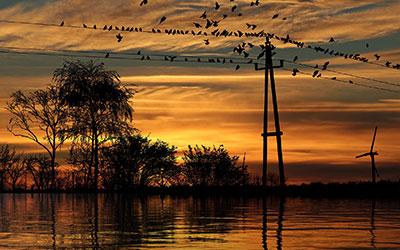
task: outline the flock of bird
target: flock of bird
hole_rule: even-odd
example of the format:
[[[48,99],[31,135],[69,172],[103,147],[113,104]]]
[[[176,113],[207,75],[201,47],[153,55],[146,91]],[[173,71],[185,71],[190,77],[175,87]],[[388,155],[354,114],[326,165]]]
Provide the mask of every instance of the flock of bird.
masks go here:
[[[163,33],[169,35],[183,35],[204,36],[250,38],[248,37],[259,38],[266,38],[267,42],[258,45],[248,42],[242,42],[233,48],[233,52],[248,59],[247,63],[251,64],[265,56],[266,46],[270,46],[273,51],[275,48],[269,41],[274,39],[285,44],[288,43],[292,44],[299,48],[304,48],[311,49],[318,53],[355,60],[368,63],[371,60],[356,53],[347,53],[336,50],[315,45],[307,45],[303,42],[293,39],[288,35],[282,37],[272,33],[268,33],[263,30],[259,31],[255,31],[257,28],[257,24],[249,23],[245,23],[246,27],[248,31],[221,29],[219,23],[231,16],[243,16],[234,0],[229,0],[230,4],[228,7],[231,14],[222,13],[218,19],[211,18],[210,10],[204,10],[199,17],[201,21],[193,22],[194,28],[199,30],[189,29],[191,30],[153,28],[148,32],[155,33]],[[146,32],[142,27],[129,27],[108,25],[104,25],[103,31],[118,31],[115,37],[118,43],[122,42],[124,37],[121,33],[126,32]],[[315,69],[311,77],[321,77],[323,71],[327,69],[329,62],[327,62],[320,67],[316,64]],[[387,60],[384,65],[389,68],[400,69],[400,64],[395,64]],[[250,58],[250,52],[253,52],[255,47],[258,47],[262,50],[258,52],[256,58]],[[213,8],[215,12],[222,12],[221,3],[215,2]],[[249,7],[256,7],[260,6],[260,1],[256,0],[249,3]],[[167,20],[167,16],[162,16],[157,25],[164,24]],[[141,0],[139,5],[142,6],[149,4],[149,0]],[[88,28],[97,29],[96,25],[90,26],[83,24],[83,28]],[[294,68],[291,75],[296,76],[299,71],[297,68]],[[210,39],[204,39],[203,41],[206,46],[211,44]],[[335,39],[332,36],[327,43],[336,43]],[[380,61],[380,55],[374,54],[375,61]],[[275,19],[279,18],[279,13],[272,15],[271,19]],[[166,61],[174,61],[175,57],[166,57]],[[149,57],[142,56],[141,60],[150,60]],[[236,65],[235,70],[239,69],[241,65]],[[297,55],[292,62],[298,61]],[[59,26],[65,26],[63,20]],[[106,59],[111,55],[107,52]],[[284,16],[281,20],[288,20]],[[369,48],[368,42],[365,47]],[[214,62],[210,58],[209,62]]]

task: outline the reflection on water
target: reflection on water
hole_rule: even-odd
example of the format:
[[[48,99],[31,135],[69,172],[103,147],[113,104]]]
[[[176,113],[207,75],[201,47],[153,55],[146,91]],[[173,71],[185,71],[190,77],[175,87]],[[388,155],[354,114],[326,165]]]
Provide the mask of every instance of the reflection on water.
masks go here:
[[[308,199],[281,197],[247,198],[198,198],[190,197],[184,198],[152,196],[142,197],[117,194],[103,194],[99,195],[79,194],[0,194],[0,250],[8,247],[13,249],[106,248],[140,249],[144,248],[221,249],[368,249],[375,248],[400,249],[400,202],[396,200],[328,199]]]

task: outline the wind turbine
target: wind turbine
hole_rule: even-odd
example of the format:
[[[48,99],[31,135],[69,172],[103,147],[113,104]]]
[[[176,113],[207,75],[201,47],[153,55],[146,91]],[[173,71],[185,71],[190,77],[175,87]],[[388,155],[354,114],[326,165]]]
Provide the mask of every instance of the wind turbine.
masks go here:
[[[354,158],[359,158],[367,156],[370,156],[371,160],[371,164],[372,170],[371,168],[372,179],[372,183],[375,184],[376,182],[376,176],[380,177],[379,176],[379,174],[375,165],[375,155],[378,155],[378,152],[374,151],[374,145],[376,136],[377,128],[378,128],[376,125],[374,132],[372,143],[370,150],[371,151],[357,156]]]

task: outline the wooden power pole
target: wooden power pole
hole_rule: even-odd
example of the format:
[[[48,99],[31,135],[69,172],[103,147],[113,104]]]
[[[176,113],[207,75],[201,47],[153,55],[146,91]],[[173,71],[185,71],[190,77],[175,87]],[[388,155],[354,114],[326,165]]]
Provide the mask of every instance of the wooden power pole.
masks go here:
[[[262,135],[263,139],[263,154],[262,177],[262,184],[265,188],[267,185],[267,174],[268,170],[267,161],[268,156],[267,152],[268,144],[268,137],[276,137],[278,158],[279,176],[280,186],[285,186],[285,180],[286,182],[283,160],[282,146],[282,142],[281,137],[283,134],[280,128],[279,112],[278,105],[275,83],[274,72],[274,68],[281,68],[283,65],[283,61],[280,61],[280,66],[274,66],[272,60],[272,46],[267,37],[266,41],[265,56],[265,68],[260,68],[256,64],[256,70],[265,70],[264,102],[263,131]],[[271,84],[271,90],[273,109],[274,114],[275,132],[268,132],[268,95],[269,79]]]

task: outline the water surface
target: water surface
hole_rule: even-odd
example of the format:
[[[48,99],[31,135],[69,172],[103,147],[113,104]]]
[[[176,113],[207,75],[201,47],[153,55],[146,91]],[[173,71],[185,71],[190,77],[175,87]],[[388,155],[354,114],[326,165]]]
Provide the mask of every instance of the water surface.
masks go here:
[[[312,199],[271,197],[263,198],[200,198],[188,197],[184,198],[152,196],[141,198],[132,195],[110,194],[93,195],[89,194],[0,194],[0,249],[58,249],[62,248],[146,249],[267,249],[400,249],[400,200],[332,199]]]

